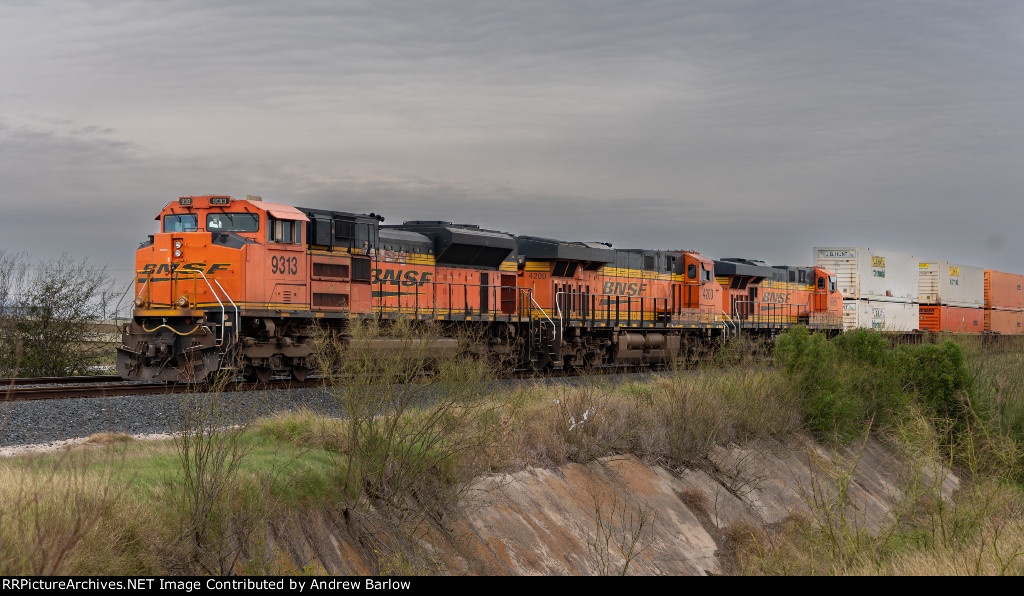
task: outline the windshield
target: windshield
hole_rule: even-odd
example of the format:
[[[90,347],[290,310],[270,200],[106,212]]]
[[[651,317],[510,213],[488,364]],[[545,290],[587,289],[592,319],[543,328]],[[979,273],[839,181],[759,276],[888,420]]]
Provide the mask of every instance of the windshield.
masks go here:
[[[163,220],[163,232],[195,232],[197,228],[198,219],[196,214],[187,214],[183,215],[166,215]]]
[[[234,232],[254,232],[258,231],[258,215],[250,213],[212,213],[207,215],[206,224],[206,230],[211,231]]]

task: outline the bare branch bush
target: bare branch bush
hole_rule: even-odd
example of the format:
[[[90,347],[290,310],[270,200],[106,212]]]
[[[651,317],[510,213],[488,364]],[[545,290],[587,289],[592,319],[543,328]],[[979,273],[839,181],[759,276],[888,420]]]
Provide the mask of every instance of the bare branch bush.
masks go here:
[[[254,449],[254,444],[243,439],[256,414],[257,406],[244,407],[234,395],[224,391],[233,374],[222,371],[217,374],[205,392],[190,392],[183,395],[167,416],[179,460],[181,492],[178,496],[180,530],[175,546],[179,566],[184,571],[223,575],[236,574],[241,568],[242,556],[252,536],[262,528],[268,514],[269,483],[273,482],[273,473],[252,485],[242,478],[241,467]]]
[[[29,264],[27,253],[13,253],[0,248],[0,374],[11,377],[16,376],[21,358],[22,345],[14,332],[14,325],[17,320],[18,311],[15,297],[19,295],[21,286],[24,284]]]
[[[705,368],[694,371],[675,367],[669,376],[666,390],[668,405],[664,416],[669,429],[671,460],[680,464],[692,463],[704,459],[714,444],[724,444],[734,441],[744,441],[764,436],[785,436],[802,426],[794,397],[786,391],[777,374],[761,366],[732,370],[727,376]]]
[[[397,321],[387,325],[368,322],[353,325],[347,338],[339,338],[322,329],[316,333],[318,368],[336,373],[325,377],[325,388],[340,404],[346,436],[342,446],[342,476],[349,507],[372,506],[406,527],[414,529],[425,520],[443,526],[443,519],[468,488],[468,482],[487,465],[485,455],[502,432],[500,405],[489,400],[496,365],[480,355],[483,338],[453,329],[447,336],[441,328],[410,321]]]
[[[10,375],[16,367],[24,376],[57,376],[84,373],[97,357],[109,352],[110,346],[96,340],[95,334],[90,334],[90,325],[103,318],[115,296],[105,267],[90,264],[86,258],[79,260],[67,255],[30,265],[26,254],[0,251],[0,370],[0,374]],[[15,352],[20,346],[21,358],[16,362]]]
[[[651,508],[638,503],[620,502],[617,494],[613,493],[611,503],[607,505],[596,492],[592,492],[594,530],[588,533],[587,542],[589,550],[597,566],[598,574],[604,576],[614,574],[622,576],[628,575],[630,564],[653,545],[654,539],[656,512]]]

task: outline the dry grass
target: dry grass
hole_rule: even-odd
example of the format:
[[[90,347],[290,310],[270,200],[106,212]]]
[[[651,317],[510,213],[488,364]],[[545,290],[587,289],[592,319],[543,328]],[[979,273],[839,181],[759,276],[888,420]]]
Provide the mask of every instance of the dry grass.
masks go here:
[[[832,533],[808,517],[791,517],[775,528],[761,529],[746,525],[727,528],[725,534],[735,551],[740,573],[758,575],[1017,575],[1024,573],[1024,517],[1021,513],[1021,491],[996,483],[987,483],[963,492],[951,503],[925,498],[919,500],[912,519],[901,519],[899,525],[876,535],[863,534],[843,545],[844,551],[838,554]]]
[[[597,380],[577,385],[552,385],[541,383],[494,396],[506,403],[501,423],[509,429],[502,442],[492,447],[492,469],[516,469],[531,465],[539,466],[560,465],[567,462],[585,463],[607,455],[629,453],[651,462],[681,465],[702,460],[714,444],[787,434],[800,427],[798,410],[784,391],[784,384],[774,371],[752,367],[730,371],[726,374],[711,370],[677,371],[630,381]]]
[[[54,457],[23,457],[0,464],[0,501],[4,504],[0,514],[0,575],[27,574],[38,575],[96,573],[142,573],[155,570],[147,564],[145,553],[162,542],[150,533],[147,522],[152,520],[153,506],[127,496],[128,483],[117,474],[118,460],[100,452],[92,453],[79,450]],[[132,563],[124,565],[125,559],[109,556],[113,551],[129,552]]]
[[[107,445],[134,441],[135,439],[132,435],[125,433],[102,432],[100,433],[95,433],[86,438],[84,443],[92,445]]]
[[[321,449],[333,452],[344,452],[349,437],[345,422],[341,420],[328,418],[305,409],[278,412],[260,421],[256,426],[258,430],[278,441],[289,442],[299,447]]]

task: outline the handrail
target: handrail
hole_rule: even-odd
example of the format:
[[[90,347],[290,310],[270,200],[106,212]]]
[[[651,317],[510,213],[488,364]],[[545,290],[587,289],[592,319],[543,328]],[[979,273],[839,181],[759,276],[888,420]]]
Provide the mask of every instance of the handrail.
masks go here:
[[[737,305],[746,304],[751,305],[750,311],[746,316],[750,318],[749,323],[761,329],[762,325],[780,325],[788,323],[795,323],[799,322],[800,314],[800,304],[787,303],[781,304],[767,303],[751,300],[737,300],[732,303],[734,311],[734,315],[738,314],[735,311]],[[756,304],[762,304],[762,312],[756,312]],[[742,316],[738,316],[740,321],[744,320]],[[792,321],[786,320],[790,318],[795,319]],[[778,311],[785,311],[784,315]]]
[[[555,305],[558,312],[559,321],[559,336],[563,336],[564,332],[564,316],[562,312],[561,305],[561,301],[559,297],[567,293],[563,291],[558,291],[555,295]]]
[[[541,312],[551,325],[554,332],[555,325],[544,309],[538,304],[533,296],[532,290],[528,292],[531,301],[534,306]]]
[[[216,345],[218,346],[222,346],[224,342],[226,311],[223,303],[204,274],[201,270],[196,269],[191,272],[194,273],[198,273],[204,280],[214,297],[217,301],[221,308],[222,313],[221,322],[221,337],[219,341]]]
[[[152,276],[152,271],[140,270],[135,273],[138,274],[146,274],[146,278],[142,286],[139,291],[135,296],[135,300],[141,297],[142,293],[146,288]]]
[[[230,296],[228,292],[224,290],[222,286],[219,282],[219,280],[214,279],[214,281],[224,294],[235,310],[236,317],[233,325],[235,329],[235,340],[236,346],[239,342],[240,334],[240,316],[239,309],[237,305]]]
[[[729,314],[725,312],[723,308],[718,308],[725,318],[726,324],[722,326],[728,328],[731,323],[733,331],[738,335],[739,330],[738,323],[734,322]]]

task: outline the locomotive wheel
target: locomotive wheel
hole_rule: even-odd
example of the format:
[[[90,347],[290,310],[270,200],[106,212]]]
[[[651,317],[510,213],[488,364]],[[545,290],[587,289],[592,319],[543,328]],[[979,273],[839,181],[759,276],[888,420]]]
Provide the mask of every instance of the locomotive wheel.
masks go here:
[[[302,382],[306,380],[309,370],[308,368],[304,367],[291,367],[290,371],[292,379],[298,382]]]
[[[273,369],[269,367],[257,366],[253,366],[245,375],[248,380],[252,380],[254,379],[259,382],[264,384],[269,382],[273,373]]]

